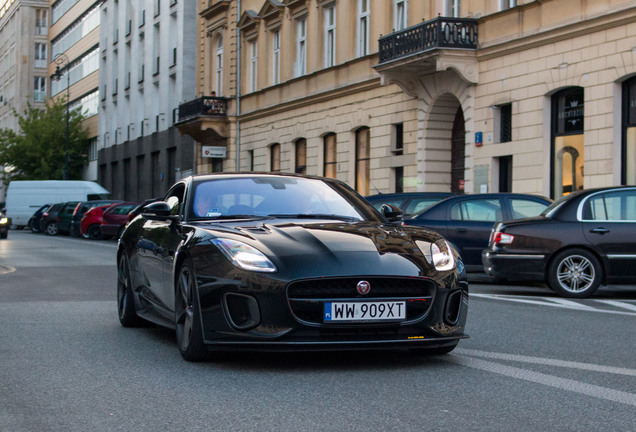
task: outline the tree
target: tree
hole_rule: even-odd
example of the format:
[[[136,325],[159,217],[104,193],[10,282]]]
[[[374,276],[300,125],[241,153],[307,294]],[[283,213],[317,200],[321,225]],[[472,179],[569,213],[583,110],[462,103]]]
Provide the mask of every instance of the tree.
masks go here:
[[[66,153],[66,102],[63,98],[48,102],[47,109],[36,108],[27,103],[27,107],[22,115],[13,110],[13,114],[17,117],[20,131],[16,132],[10,129],[0,129],[0,165],[11,166],[12,170],[7,175],[6,181],[15,180],[49,180],[63,179]],[[85,118],[79,110],[71,110],[69,117],[69,179],[80,179],[83,168],[87,162],[88,130],[82,127],[82,122]]]

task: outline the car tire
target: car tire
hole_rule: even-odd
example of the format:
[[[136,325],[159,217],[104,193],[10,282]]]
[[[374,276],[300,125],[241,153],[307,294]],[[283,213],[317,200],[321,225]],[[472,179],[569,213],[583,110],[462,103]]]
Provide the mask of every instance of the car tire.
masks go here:
[[[0,234],[0,239],[7,239],[8,235],[8,233],[4,233]]]
[[[93,224],[88,228],[87,233],[88,237],[93,240],[99,240],[103,238],[103,234],[101,228],[99,224]]]
[[[578,298],[585,298],[594,294],[599,287],[603,276],[600,262],[593,254],[588,251],[581,249],[570,249],[561,252],[554,257],[549,267],[547,277],[550,288],[563,297]]]
[[[58,234],[59,232],[57,223],[53,222],[50,222],[46,225],[45,230],[46,234],[53,236],[59,235]]]
[[[444,355],[449,353],[455,349],[458,345],[458,341],[455,341],[453,344],[441,347],[431,348],[413,348],[409,351],[415,355],[430,356]]]
[[[175,317],[176,337],[180,352],[184,359],[192,362],[205,360],[207,356],[207,351],[203,341],[201,315],[195,274],[193,270],[193,266],[190,260],[186,260],[179,269],[175,286]]]
[[[39,233],[42,231],[35,225],[39,225],[37,222],[32,219],[30,219],[28,223],[28,225],[30,229],[33,233]]]
[[[139,327],[143,322],[141,318],[137,315],[132,288],[132,281],[128,259],[124,252],[118,260],[117,296],[118,312],[119,320],[122,326],[127,327]]]

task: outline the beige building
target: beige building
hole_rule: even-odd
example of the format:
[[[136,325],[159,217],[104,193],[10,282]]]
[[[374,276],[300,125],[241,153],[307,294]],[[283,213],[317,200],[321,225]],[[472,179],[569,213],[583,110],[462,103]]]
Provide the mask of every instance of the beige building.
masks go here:
[[[636,183],[636,4],[629,0],[508,0],[502,1],[433,0],[200,0],[198,93],[204,96],[180,106],[178,127],[197,141],[196,172],[247,170],[296,172],[337,177],[364,194],[399,191],[515,191],[556,197],[579,188]],[[208,110],[208,103],[221,104],[223,109]]]
[[[48,48],[48,0],[0,0],[0,127],[17,131],[18,127],[17,117],[13,113],[14,108],[20,114],[24,113],[28,102],[31,106],[44,108],[47,95],[46,86],[47,82]],[[6,191],[4,185],[4,167],[0,167],[0,201],[4,201]]]
[[[50,27],[49,31],[50,49],[48,72],[51,98],[66,98],[68,90],[69,110],[80,109],[87,117],[84,123],[89,132],[88,158],[89,162],[83,177],[87,180],[97,180],[98,113],[99,93],[99,43],[100,7],[101,1],[89,0],[50,0]]]

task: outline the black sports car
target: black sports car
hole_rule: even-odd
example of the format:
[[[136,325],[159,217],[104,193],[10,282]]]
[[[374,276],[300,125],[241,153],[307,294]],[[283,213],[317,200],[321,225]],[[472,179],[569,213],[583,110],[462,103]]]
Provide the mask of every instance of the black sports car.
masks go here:
[[[458,254],[443,237],[427,229],[399,226],[400,209],[387,204],[381,214],[349,187],[340,181],[315,177],[250,173],[246,174],[215,174],[185,178],[174,185],[162,201],[151,204],[129,224],[119,241],[117,297],[120,323],[127,327],[141,324],[144,320],[175,329],[179,348],[185,360],[203,360],[209,350],[308,350],[404,348],[439,354],[450,352],[465,335],[468,295],[466,275]]]

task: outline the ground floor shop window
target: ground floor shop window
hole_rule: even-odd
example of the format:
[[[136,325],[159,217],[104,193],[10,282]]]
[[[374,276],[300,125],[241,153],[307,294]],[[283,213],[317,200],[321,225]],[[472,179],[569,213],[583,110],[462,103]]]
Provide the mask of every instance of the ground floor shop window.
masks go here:
[[[631,185],[636,184],[636,76],[623,84],[623,134],[622,157],[622,184]]]
[[[356,131],[356,191],[364,196],[369,195],[370,185],[370,132],[369,128],[361,128]]]
[[[552,191],[554,199],[584,187],[584,99],[583,88],[573,87],[558,92],[552,98]]]

